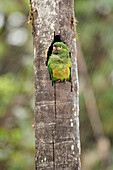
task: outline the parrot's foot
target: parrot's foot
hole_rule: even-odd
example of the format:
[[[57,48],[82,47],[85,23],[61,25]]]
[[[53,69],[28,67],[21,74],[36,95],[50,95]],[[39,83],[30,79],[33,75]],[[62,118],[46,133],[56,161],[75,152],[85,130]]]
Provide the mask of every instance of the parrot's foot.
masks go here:
[[[55,82],[59,83],[66,83],[66,79],[62,80],[61,81],[60,79]]]
[[[61,80],[60,79],[55,82],[60,83],[61,83]]]
[[[66,83],[66,79],[64,79],[63,82]]]

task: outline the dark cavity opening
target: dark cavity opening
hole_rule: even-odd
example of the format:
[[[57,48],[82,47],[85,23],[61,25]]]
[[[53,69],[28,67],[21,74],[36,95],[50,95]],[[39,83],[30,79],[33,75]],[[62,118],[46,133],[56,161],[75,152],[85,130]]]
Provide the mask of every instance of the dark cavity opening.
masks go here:
[[[56,35],[55,34],[54,39],[49,48],[47,54],[47,58],[46,65],[46,67],[49,59],[49,56],[51,56],[53,48],[53,44],[56,42],[62,42],[60,36],[61,35]]]
[[[49,56],[51,56],[53,49],[53,44],[56,42],[63,42],[65,45],[66,43],[61,40],[60,35],[56,35],[55,34],[54,39],[49,48],[47,54],[47,56],[46,67],[49,59]],[[71,52],[69,53],[70,55],[70,59],[71,57]]]
[[[60,35],[54,35],[54,39],[49,48],[47,54],[47,56],[46,67],[48,62],[50,56],[51,56],[53,49],[53,44],[56,42],[63,42],[65,45],[66,43],[61,40]],[[73,89],[72,82],[72,76],[70,80],[71,84],[71,93],[72,91],[72,87]],[[69,52],[70,57],[71,59],[71,52]],[[54,82],[52,82],[52,87],[54,84]],[[51,80],[51,77],[50,78]]]

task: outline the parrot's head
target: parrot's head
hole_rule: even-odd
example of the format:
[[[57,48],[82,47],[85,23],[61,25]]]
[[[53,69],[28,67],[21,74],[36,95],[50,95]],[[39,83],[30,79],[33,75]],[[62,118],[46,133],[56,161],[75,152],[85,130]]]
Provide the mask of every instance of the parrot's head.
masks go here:
[[[62,42],[55,42],[53,45],[53,54],[57,54],[55,55],[60,54],[58,55],[63,54],[65,55],[65,54],[68,55],[69,55],[69,49],[66,44],[65,44]]]

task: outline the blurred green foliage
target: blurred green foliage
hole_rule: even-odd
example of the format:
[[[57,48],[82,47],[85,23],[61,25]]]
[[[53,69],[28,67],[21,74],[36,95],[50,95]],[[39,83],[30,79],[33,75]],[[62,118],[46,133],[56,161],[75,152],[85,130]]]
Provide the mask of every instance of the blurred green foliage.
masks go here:
[[[77,29],[79,39],[81,43],[82,49],[83,54],[86,62],[92,88],[94,92],[96,100],[98,111],[101,119],[105,134],[109,139],[111,143],[111,147],[113,146],[113,132],[112,134],[113,124],[112,122],[113,118],[113,28],[113,21],[112,23],[113,17],[113,1],[111,0],[105,1],[107,0],[75,0],[75,13],[78,20],[78,24]],[[96,147],[96,140],[95,142],[94,136],[90,123],[88,116],[87,111],[81,91],[80,92],[80,117],[81,133],[82,153],[84,153],[88,150],[92,149]],[[95,167],[91,167],[91,170],[103,170],[101,162],[96,162],[98,163],[93,166]],[[111,148],[110,158],[111,165],[113,163],[113,153]],[[107,170],[112,170],[113,168],[113,164]],[[79,61],[79,57],[78,55],[78,59]]]
[[[34,117],[34,86],[33,63],[33,54],[32,31],[30,26],[29,28],[27,22],[29,7],[29,0],[11,0],[9,1],[5,0],[0,2],[0,170],[30,170],[34,169],[34,132],[32,128]],[[97,106],[104,129],[105,135],[110,138],[111,146],[113,145],[113,132],[112,134],[113,124],[112,122],[113,114],[113,52],[112,42],[113,36],[113,0],[75,0],[75,12],[78,22],[77,30],[80,41],[87,66],[92,87],[96,98]],[[82,93],[80,93],[80,118],[81,132],[82,154],[89,150],[91,150],[96,147],[96,144],[88,116],[87,111]],[[102,166],[99,160],[90,170],[102,170]],[[113,150],[111,147],[111,162],[113,159]],[[112,165],[106,170],[113,170],[113,165]]]
[[[11,0],[9,1],[5,0],[0,2],[0,170],[29,170],[34,169],[34,141],[35,143],[34,135],[34,130],[32,129],[32,125],[34,121],[34,85],[33,64],[33,53],[32,32],[31,27],[28,26],[27,22],[29,7],[29,0]]]

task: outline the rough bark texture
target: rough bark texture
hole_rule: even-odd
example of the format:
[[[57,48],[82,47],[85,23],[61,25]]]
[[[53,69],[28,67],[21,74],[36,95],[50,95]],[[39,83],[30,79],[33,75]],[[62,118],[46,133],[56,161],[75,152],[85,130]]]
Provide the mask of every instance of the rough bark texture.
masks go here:
[[[35,84],[35,135],[36,139],[35,144],[36,148],[35,161],[35,169],[38,170],[75,170],[80,170],[80,150],[79,127],[79,112],[78,89],[78,75],[77,71],[76,50],[76,38],[75,31],[71,25],[71,20],[74,15],[74,0],[35,0],[31,1],[32,9],[31,11],[33,16],[33,30],[34,52],[34,62]],[[72,92],[71,89],[71,82],[61,83],[56,83],[53,87],[46,64],[47,59],[47,55],[45,55],[47,48],[49,48],[54,39],[56,35],[59,35],[62,41],[66,43],[69,48],[71,53],[72,65]]]

